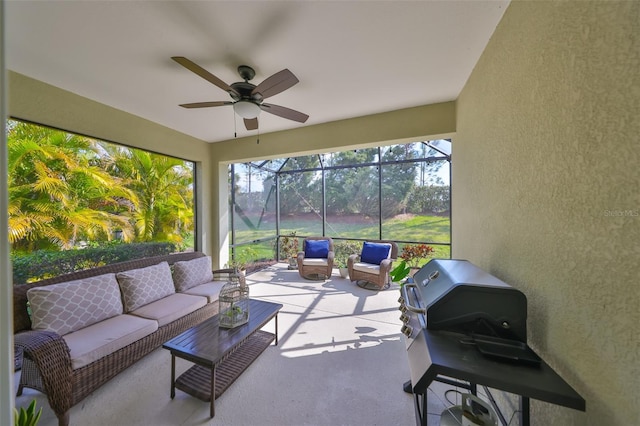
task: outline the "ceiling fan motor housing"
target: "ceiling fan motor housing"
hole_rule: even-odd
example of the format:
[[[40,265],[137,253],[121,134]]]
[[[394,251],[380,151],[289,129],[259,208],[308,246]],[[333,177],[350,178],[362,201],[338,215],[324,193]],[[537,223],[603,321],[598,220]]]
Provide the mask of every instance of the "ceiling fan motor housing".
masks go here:
[[[243,82],[239,82],[233,83],[229,86],[236,91],[229,91],[231,96],[234,101],[245,100],[254,102],[261,103],[263,99],[262,95],[259,93],[255,93],[252,95],[253,88],[257,87],[253,84],[245,81]]]

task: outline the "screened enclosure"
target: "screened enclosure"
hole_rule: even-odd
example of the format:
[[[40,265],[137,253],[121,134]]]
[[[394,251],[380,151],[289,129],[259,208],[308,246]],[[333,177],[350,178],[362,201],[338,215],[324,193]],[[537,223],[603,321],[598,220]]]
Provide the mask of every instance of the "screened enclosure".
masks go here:
[[[230,165],[229,169],[230,219],[230,258],[235,265],[243,265],[262,260],[284,260],[301,248],[300,240],[307,236],[330,236],[338,247],[347,247],[352,253],[366,240],[394,240],[401,247],[408,244],[427,244],[434,249],[433,257],[450,258],[451,230],[450,209],[451,143],[449,139],[412,143]]]

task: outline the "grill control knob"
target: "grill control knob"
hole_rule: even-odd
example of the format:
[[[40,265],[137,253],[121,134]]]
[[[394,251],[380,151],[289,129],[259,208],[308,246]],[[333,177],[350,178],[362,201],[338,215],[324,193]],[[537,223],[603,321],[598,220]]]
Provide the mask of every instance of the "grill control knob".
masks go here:
[[[402,305],[404,305],[405,301],[403,297],[401,295],[398,300],[398,302]]]
[[[409,317],[407,315],[403,314],[400,316],[400,320],[404,323],[408,323],[409,319]]]
[[[413,329],[411,326],[405,324],[405,325],[402,326],[401,331],[406,337],[410,337],[412,333]]]
[[[407,309],[405,305],[400,305],[398,309],[403,313],[404,313],[408,310]]]

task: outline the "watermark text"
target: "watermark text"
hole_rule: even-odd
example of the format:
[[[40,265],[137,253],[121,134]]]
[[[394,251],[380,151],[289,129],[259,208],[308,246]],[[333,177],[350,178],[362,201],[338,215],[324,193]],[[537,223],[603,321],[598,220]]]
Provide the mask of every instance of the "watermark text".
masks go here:
[[[613,210],[604,210],[603,213],[605,217],[639,217],[640,215],[640,210],[632,210],[634,209],[622,210],[617,209]]]

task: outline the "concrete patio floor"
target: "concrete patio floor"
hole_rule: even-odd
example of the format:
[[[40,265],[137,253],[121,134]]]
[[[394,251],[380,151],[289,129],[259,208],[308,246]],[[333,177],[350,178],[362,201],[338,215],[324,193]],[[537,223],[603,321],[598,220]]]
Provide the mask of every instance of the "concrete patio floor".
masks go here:
[[[209,405],[178,390],[174,400],[169,398],[170,376],[170,353],[160,347],[72,408],[71,425],[88,426],[143,425],[415,425],[413,397],[402,390],[402,384],[410,378],[404,343],[401,338],[398,305],[398,285],[380,292],[363,289],[340,277],[337,271],[326,281],[303,280],[295,270],[289,271],[284,264],[278,264],[246,277],[250,287],[250,297],[284,304],[278,316],[279,344],[270,346],[216,402],[216,417],[209,418]],[[439,425],[441,412],[450,404],[443,393],[451,387],[437,384],[429,391],[429,426]],[[16,401],[16,405],[26,407],[34,397],[44,409],[39,426],[57,425],[57,419],[41,393],[27,389]],[[177,373],[181,373],[193,364],[177,359]],[[275,327],[272,320],[264,329],[273,332]]]

